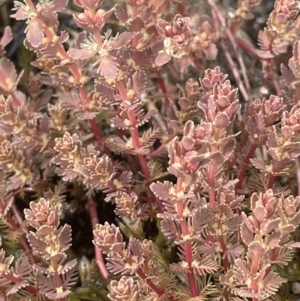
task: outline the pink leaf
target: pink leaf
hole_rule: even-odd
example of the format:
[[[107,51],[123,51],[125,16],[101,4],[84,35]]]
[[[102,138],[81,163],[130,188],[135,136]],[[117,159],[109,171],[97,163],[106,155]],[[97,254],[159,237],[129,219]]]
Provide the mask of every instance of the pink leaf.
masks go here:
[[[117,62],[115,57],[109,55],[101,59],[98,70],[96,71],[100,72],[101,75],[108,79],[113,79],[117,76],[118,68],[118,62]]]
[[[37,20],[37,19],[34,18],[30,20],[26,29],[27,37],[29,43],[34,47],[38,47],[41,45],[44,34],[41,26]]]
[[[122,23],[126,23],[128,19],[128,15],[127,14],[124,10],[120,5],[117,5],[115,9],[115,14],[118,20]]]
[[[274,57],[274,55],[269,51],[261,50],[257,50],[256,52],[259,57],[263,59],[270,59]]]
[[[11,41],[12,41],[13,37],[11,28],[8,26],[7,26],[4,31],[4,33],[2,39],[0,40],[0,44],[3,48],[4,47]]]
[[[53,13],[61,11],[66,8],[67,4],[68,4],[68,0],[53,0],[51,4],[51,12]]]
[[[111,42],[111,44],[110,44],[113,49],[118,49],[125,46],[129,44],[132,39],[139,34],[136,32],[124,32],[117,36],[116,39]]]
[[[221,128],[228,127],[230,123],[228,116],[224,113],[218,113],[216,117],[215,118],[214,122],[216,127],[219,128]]]
[[[13,62],[8,59],[9,58],[3,57],[0,61],[0,72],[4,74],[5,74],[6,82],[7,85],[7,80],[12,82],[10,83],[12,83],[16,82],[17,78],[17,74]],[[5,86],[3,86],[4,90],[5,88]],[[2,86],[1,83],[0,81],[0,85]]]
[[[155,64],[158,66],[161,66],[167,63],[171,60],[171,56],[166,53],[167,52],[163,52],[159,54],[158,55],[155,60]]]
[[[132,77],[133,83],[133,87],[135,92],[138,96],[145,92],[147,84],[147,77],[145,72],[143,71],[139,71],[141,72],[135,72]]]
[[[215,44],[211,43],[208,48],[204,49],[203,50],[204,54],[205,52],[206,59],[211,60],[215,60],[215,59],[217,55],[217,48]]]
[[[156,25],[156,28],[159,35],[164,38],[166,37],[165,28],[170,24],[167,21],[163,20],[159,20]]]
[[[92,50],[86,49],[81,49],[73,48],[69,50],[68,53],[73,59],[81,60],[85,60],[91,58],[96,52]]]
[[[138,16],[136,17],[131,21],[130,26],[131,30],[136,32],[141,30],[145,25],[143,19],[140,17]]]

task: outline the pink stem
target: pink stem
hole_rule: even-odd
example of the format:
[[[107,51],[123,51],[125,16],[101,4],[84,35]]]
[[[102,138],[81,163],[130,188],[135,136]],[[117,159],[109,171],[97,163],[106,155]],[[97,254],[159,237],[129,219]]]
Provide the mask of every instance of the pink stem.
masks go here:
[[[243,40],[241,38],[235,37],[235,39],[239,47],[243,49],[249,54],[252,56],[257,57],[258,59],[257,51],[258,50],[251,45],[247,43]]]
[[[83,105],[86,107],[89,101],[88,98],[88,94],[86,88],[80,84],[82,76],[81,70],[80,69],[74,61],[70,66],[70,70],[74,77],[77,84],[78,82],[79,86],[79,90]],[[99,143],[103,140],[103,136],[99,128],[96,124],[96,123],[95,119],[93,119],[89,121],[93,132],[96,138]],[[50,30],[49,29],[46,25],[40,14],[39,13],[38,20],[39,22],[44,25],[43,28],[44,33],[50,41],[53,41],[54,36],[54,32]],[[70,58],[68,54],[64,48],[61,44],[55,44],[56,51],[58,52],[63,59],[70,60]],[[31,0],[25,0],[25,1],[29,7],[33,10],[35,10],[35,7]],[[99,38],[97,35],[95,36]]]
[[[18,278],[11,273],[4,273],[3,272],[2,277],[4,277],[10,281],[16,283],[18,283],[22,281],[21,277],[19,278]],[[26,290],[32,294],[36,296],[38,294],[38,290],[33,286],[31,285],[29,285],[25,287],[25,291]]]
[[[95,253],[96,263],[102,276],[106,279],[109,277],[109,273],[106,267],[101,249],[96,246],[95,247]],[[96,208],[96,205],[93,199],[89,197],[88,202],[88,208],[91,219],[91,223],[93,231],[96,229],[96,225],[99,224],[99,221]]]
[[[159,288],[148,278],[147,277],[144,273],[142,269],[138,269],[137,271],[137,275],[144,281],[145,281],[150,288],[160,297],[165,295],[165,291]],[[167,298],[171,301],[177,301],[176,299],[171,296],[167,296]]]
[[[194,297],[198,296],[197,288],[194,271],[192,265],[193,258],[192,251],[192,247],[190,242],[185,242],[184,245],[184,249],[186,261],[188,265],[188,273],[187,273],[190,291],[191,291],[191,296]],[[182,235],[185,236],[190,235],[189,230],[185,217],[183,216],[184,210],[184,204],[183,200],[179,200],[177,203],[177,216],[182,219],[181,220],[180,224]],[[177,179],[177,193],[181,193],[183,189],[184,178],[180,177],[178,178]]]
[[[215,182],[215,167],[212,163],[208,168],[208,175],[209,193],[209,203],[212,210],[214,210],[216,209],[215,196],[215,188],[214,190]]]
[[[227,250],[226,242],[224,236],[224,235],[223,235],[219,237],[219,241],[222,249],[223,255]],[[222,261],[223,263],[224,270],[227,271],[229,267],[229,264],[228,257],[224,257]]]
[[[20,236],[19,239],[18,239],[30,261],[32,265],[35,264],[35,261],[26,239],[25,240],[24,236]],[[20,228],[18,226],[11,215],[8,212],[5,216],[8,222],[14,231],[16,231]],[[0,207],[3,211],[5,209],[4,205],[0,200]]]
[[[257,147],[257,144],[253,144],[246,157],[241,168],[238,178],[239,182],[236,185],[236,189],[240,189],[242,186],[242,185],[245,175],[247,168],[250,162],[250,159],[254,154]]]
[[[227,27],[226,22],[224,17],[217,6],[213,0],[207,0],[212,9],[215,11],[216,15],[220,22],[222,26],[225,30],[227,36],[232,45],[238,60],[243,76],[245,83],[246,88],[249,90],[250,88],[250,86],[246,70],[243,59],[242,59],[241,55],[237,49],[237,45],[235,39],[235,38],[229,28]]]
[[[272,188],[275,182],[275,176],[276,175],[272,174],[269,176],[268,187],[269,189],[273,189]],[[273,164],[273,173],[277,172],[278,171],[280,167],[280,163],[279,161],[275,161]]]
[[[131,123],[131,129],[130,129],[132,140],[133,146],[137,151],[141,146],[137,125],[137,122],[135,114],[133,110],[128,110],[127,115]],[[145,177],[147,181],[150,181],[151,179],[150,171],[149,170],[145,156],[141,155],[137,155],[141,168]],[[125,101],[127,100],[127,92],[123,82],[121,81],[117,81],[116,86],[118,90],[122,100]],[[161,202],[157,197],[153,195],[155,201],[158,207],[161,212],[165,209],[164,208]]]
[[[223,41],[221,41],[221,45],[225,55],[226,59],[228,62],[230,66],[234,76],[237,82],[239,88],[245,100],[247,101],[249,98],[248,94],[245,88],[242,80],[239,74],[238,70],[236,66]]]
[[[159,75],[159,78],[158,76],[157,81],[163,94],[165,106],[165,111],[169,119],[170,119],[170,101],[168,97],[167,96],[167,89],[164,82],[163,78]]]

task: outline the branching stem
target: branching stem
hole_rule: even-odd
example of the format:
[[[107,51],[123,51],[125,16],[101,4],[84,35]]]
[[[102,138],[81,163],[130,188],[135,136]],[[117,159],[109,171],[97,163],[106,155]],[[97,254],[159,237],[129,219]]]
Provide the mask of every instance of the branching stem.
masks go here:
[[[129,119],[131,124],[131,129],[130,129],[132,140],[133,146],[137,151],[141,146],[141,144],[138,131],[136,118],[135,113],[133,110],[128,110],[127,114],[128,118]],[[145,156],[141,155],[137,155],[141,168],[146,180],[149,181],[151,180],[151,176],[150,173]],[[125,86],[123,82],[121,81],[116,81],[116,86],[118,90],[122,100],[125,101],[127,100],[127,91]],[[162,212],[164,208],[161,202],[157,197],[153,195],[155,201],[160,211]]]

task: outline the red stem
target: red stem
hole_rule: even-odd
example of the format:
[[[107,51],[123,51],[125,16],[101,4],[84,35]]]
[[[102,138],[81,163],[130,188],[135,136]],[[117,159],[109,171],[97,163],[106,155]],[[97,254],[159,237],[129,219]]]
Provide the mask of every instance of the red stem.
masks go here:
[[[274,174],[270,174],[268,184],[268,189],[272,189],[273,186],[275,182],[275,176]],[[279,161],[275,161],[273,164],[273,171],[274,173],[278,171],[280,167],[280,163]]]
[[[147,277],[144,273],[142,269],[138,269],[137,271],[137,275],[144,281],[145,281],[150,288],[160,297],[164,295],[165,295],[165,291],[159,288],[148,278]],[[168,299],[172,301],[178,301],[173,297],[171,296],[167,296]]]
[[[234,62],[224,42],[221,39],[221,46],[222,48],[226,59],[231,68],[231,70],[235,78],[238,85],[240,91],[246,101],[250,98],[249,97],[245,87],[239,73],[239,71]]]
[[[88,94],[86,89],[81,83],[82,74],[81,71],[75,62],[73,62],[70,66],[70,70],[73,75],[75,79],[75,82],[79,84],[79,90],[80,94],[84,107],[87,107],[88,101]],[[96,123],[95,119],[93,119],[89,121],[93,132],[98,142],[102,141],[103,140],[103,136],[99,128],[96,124]],[[40,23],[44,25],[43,28],[44,33],[50,41],[53,41],[54,36],[54,32],[49,29],[45,24],[44,20],[43,20],[41,15],[39,14],[37,18]],[[56,51],[59,53],[62,58],[63,59],[70,60],[70,58],[64,47],[60,44],[55,44]],[[35,7],[31,0],[25,0],[25,1],[29,7],[33,10],[35,10]]]
[[[16,283],[22,282],[20,281],[23,279],[15,277],[12,273],[4,273],[3,272],[2,277],[4,277],[10,281]],[[31,285],[29,285],[25,287],[26,290],[32,294],[36,296],[38,294],[38,290],[33,286]]]
[[[250,162],[250,159],[254,154],[257,147],[257,144],[253,144],[248,153],[244,161],[238,177],[239,182],[236,185],[236,189],[241,189],[242,185],[245,175],[247,168]]]
[[[141,146],[137,125],[137,122],[135,114],[133,110],[128,110],[127,113],[128,119],[130,120],[131,124],[131,129],[130,129],[132,140],[133,146],[137,151]],[[145,177],[147,181],[150,181],[151,179],[150,171],[149,170],[145,156],[141,155],[137,155],[141,168]],[[118,90],[122,100],[125,101],[127,100],[127,92],[123,82],[121,81],[117,81],[116,86]],[[164,208],[161,202],[157,197],[153,195],[155,201],[158,207],[161,212],[165,209]]]
[[[30,262],[32,265],[35,264],[35,261],[26,239],[25,240],[24,236],[20,236],[18,240],[19,240],[20,243],[25,251],[25,253],[28,257]],[[5,216],[8,222],[14,231],[20,230],[18,226],[11,215],[8,212]],[[6,208],[5,207],[1,200],[0,202],[0,207],[2,211]]]
[[[184,245],[184,249],[187,265],[188,263],[188,273],[187,273],[190,291],[191,291],[191,296],[194,297],[198,296],[197,288],[196,283],[194,271],[192,267],[193,256],[192,253],[192,247],[190,242],[185,242]],[[178,201],[177,202],[177,214],[178,218],[182,218],[181,219],[180,225],[182,234],[184,236],[190,235],[189,230],[185,217],[183,216],[184,208],[184,203],[182,199]],[[180,177],[178,178],[177,179],[177,193],[181,193],[183,189],[184,178]]]
[[[275,182],[275,176],[274,175],[270,175],[268,183],[268,187],[269,189],[272,188]]]
[[[224,235],[221,235],[223,236],[219,237],[219,240],[222,250],[223,253],[224,255],[227,250],[226,241],[225,243]],[[224,257],[222,261],[223,263],[224,270],[227,271],[229,267],[229,264],[228,257]]]
[[[208,168],[208,175],[209,193],[209,203],[212,210],[214,210],[216,209],[215,196],[215,192],[214,188],[215,182],[215,167],[212,163]]]
[[[258,59],[257,53],[257,49],[255,48],[251,45],[247,43],[243,40],[241,38],[235,37],[236,43],[237,41],[238,46],[245,50],[246,52],[252,56],[257,57]]]
[[[157,81],[163,94],[165,106],[165,111],[169,119],[170,119],[170,101],[167,95],[167,89],[164,82],[163,78],[158,74],[158,76]]]
[[[237,45],[235,38],[230,30],[231,29],[227,27],[225,18],[214,1],[212,0],[207,0],[212,9],[216,14],[216,16],[224,29],[228,39],[231,43],[233,47],[233,49],[236,55],[238,62],[240,66],[241,72],[243,76],[246,88],[249,90],[250,86],[247,74],[245,65],[240,53],[238,52]]]
[[[95,253],[96,263],[102,276],[106,279],[109,277],[109,273],[106,267],[101,249],[96,246],[95,247]],[[91,198],[89,198],[88,201],[88,208],[91,219],[91,223],[93,231],[96,229],[96,225],[100,222],[99,221],[97,213],[95,201]]]

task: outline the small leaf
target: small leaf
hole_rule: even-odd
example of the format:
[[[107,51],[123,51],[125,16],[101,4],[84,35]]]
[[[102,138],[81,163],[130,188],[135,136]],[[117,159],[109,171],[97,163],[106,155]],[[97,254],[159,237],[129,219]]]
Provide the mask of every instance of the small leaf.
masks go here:
[[[91,58],[96,52],[92,50],[87,49],[83,49],[73,48],[69,50],[68,53],[73,59],[81,60],[85,60]]]
[[[171,60],[171,56],[166,53],[167,52],[163,52],[159,54],[158,55],[155,60],[155,64],[158,66],[161,66],[167,63]]]
[[[216,117],[215,118],[214,122],[216,127],[219,128],[221,128],[228,127],[230,123],[230,121],[227,115],[225,114],[227,113],[218,113]]]
[[[127,14],[124,10],[120,5],[117,5],[115,8],[115,14],[117,18],[120,22],[124,24],[126,23],[128,19],[128,15]]]
[[[116,78],[118,70],[118,67],[119,65],[115,57],[108,55],[106,56],[100,60],[100,63],[97,71],[100,72],[101,75],[107,79],[112,79]]]
[[[42,28],[40,24],[37,20],[38,19],[34,18],[30,20],[26,29],[27,37],[27,38],[29,42],[33,47],[37,48],[41,45],[44,34]]]

